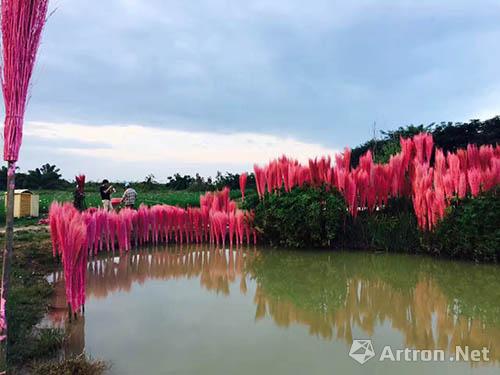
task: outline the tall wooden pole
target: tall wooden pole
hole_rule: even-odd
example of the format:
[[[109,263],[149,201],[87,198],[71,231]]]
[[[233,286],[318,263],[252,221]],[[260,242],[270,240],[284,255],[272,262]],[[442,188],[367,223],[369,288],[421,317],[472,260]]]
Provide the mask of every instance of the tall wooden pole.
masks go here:
[[[13,248],[14,224],[14,200],[15,178],[15,162],[10,161],[8,162],[7,183],[7,204],[6,215],[5,246],[3,252],[2,274],[1,293],[1,298],[5,304],[8,298],[10,279],[10,271]],[[3,328],[0,336],[4,339],[1,341],[0,352],[0,374],[5,374],[7,370],[7,346],[8,320],[4,310],[2,313],[4,320]]]

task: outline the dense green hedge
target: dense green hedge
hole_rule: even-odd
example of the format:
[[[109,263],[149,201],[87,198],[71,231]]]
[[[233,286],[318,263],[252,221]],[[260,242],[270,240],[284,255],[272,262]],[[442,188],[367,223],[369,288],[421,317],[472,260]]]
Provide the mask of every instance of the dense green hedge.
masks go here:
[[[468,198],[455,202],[449,209],[448,213],[433,233],[427,235],[422,243],[426,251],[438,253],[457,258],[467,258],[477,260],[496,261],[500,260],[500,187],[475,198]]]
[[[498,261],[500,257],[500,203],[499,196],[500,188],[472,199],[468,198],[453,203],[445,217],[432,233],[419,231],[410,198],[391,199],[384,209],[373,212],[360,212],[357,218],[353,218],[348,214],[344,200],[337,191],[308,188],[296,188],[292,192],[268,195],[260,202],[256,196],[250,195],[246,200],[244,207],[254,209],[256,214],[255,222],[263,240],[272,246],[299,248],[333,248],[379,250],[414,253],[419,252],[443,255],[447,257],[469,259],[481,261]]]
[[[263,238],[272,245],[277,246],[301,248],[306,247],[326,247],[331,246],[337,237],[345,215],[346,209],[343,197],[337,191],[327,191],[323,188],[319,189],[307,188],[302,189],[296,188],[289,193],[267,195],[255,208],[256,217],[255,224],[262,232]]]

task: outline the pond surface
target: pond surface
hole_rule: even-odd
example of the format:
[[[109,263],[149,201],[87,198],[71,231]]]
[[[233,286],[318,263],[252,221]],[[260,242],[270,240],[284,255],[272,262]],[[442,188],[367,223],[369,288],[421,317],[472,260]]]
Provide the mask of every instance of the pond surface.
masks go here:
[[[359,374],[500,374],[500,267],[438,260],[415,256],[350,252],[297,252],[248,249],[240,250],[216,250],[205,247],[148,249],[126,255],[101,257],[89,263],[85,317],[69,324],[65,319],[64,282],[59,274],[52,275],[57,291],[49,317],[52,325],[65,327],[70,336],[66,353],[79,353],[84,350],[93,357],[112,362],[111,374],[127,375],[132,374]],[[378,358],[386,344],[393,348],[442,349],[446,354],[445,362],[380,362]],[[371,339],[376,356],[361,366],[348,355],[353,339]],[[449,361],[457,345],[471,350],[486,347],[489,351],[489,361]]]

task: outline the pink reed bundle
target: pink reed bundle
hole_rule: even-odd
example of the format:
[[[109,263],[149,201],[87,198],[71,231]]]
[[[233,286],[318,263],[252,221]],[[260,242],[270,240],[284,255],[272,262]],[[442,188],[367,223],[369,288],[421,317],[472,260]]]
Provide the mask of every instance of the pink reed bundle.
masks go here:
[[[87,261],[87,230],[83,216],[71,205],[67,203],[61,205],[57,203],[52,203],[49,213],[49,218],[51,226],[51,233],[54,253],[60,255],[62,259],[64,272],[66,283],[66,295],[67,301],[73,312],[77,312],[85,301],[85,285]]]
[[[33,0],[29,1],[11,0],[1,0],[3,62],[2,67],[2,86],[5,104],[4,149],[4,160],[13,162],[17,161],[22,140],[23,122],[29,86],[43,29],[46,19],[48,4],[48,0]]]
[[[244,173],[242,173],[239,177],[239,184],[242,197],[242,200],[246,199],[245,198],[245,190],[248,176],[246,172]]]
[[[80,192],[84,192],[85,183],[85,179],[86,179],[85,175],[81,174],[82,175],[75,176],[76,184],[77,182],[77,187]]]

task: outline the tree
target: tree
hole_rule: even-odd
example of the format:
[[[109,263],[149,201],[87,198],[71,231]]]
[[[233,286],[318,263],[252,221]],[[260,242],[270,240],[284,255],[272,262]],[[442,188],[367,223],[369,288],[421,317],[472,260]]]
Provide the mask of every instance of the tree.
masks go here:
[[[26,187],[34,189],[51,189],[60,187],[64,182],[61,178],[60,169],[53,165],[47,163],[38,168],[34,170],[29,170],[26,177]]]
[[[371,150],[374,156],[374,161],[379,162],[387,162],[391,156],[400,151],[400,137],[407,138],[411,137],[421,132],[427,132],[432,133],[436,147],[441,148],[444,152],[453,151],[459,148],[466,148],[468,143],[479,145],[491,144],[494,145],[500,142],[500,115],[491,119],[483,121],[477,120],[472,120],[465,123],[441,122],[440,124],[432,123],[426,126],[422,125],[417,126],[411,125],[405,127],[401,127],[394,131],[381,131],[382,139],[378,140],[372,139],[359,146],[352,149],[351,164],[353,168],[358,165],[360,156]]]
[[[157,182],[155,177],[154,174],[150,174],[146,176],[144,182],[146,184],[156,184]]]
[[[166,183],[166,187],[173,190],[184,190],[188,189],[193,182],[194,180],[192,176],[186,175],[182,176],[178,173],[177,173],[173,175],[175,176],[170,176],[167,178],[168,182]]]

